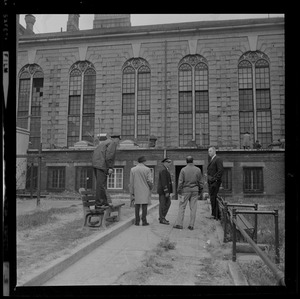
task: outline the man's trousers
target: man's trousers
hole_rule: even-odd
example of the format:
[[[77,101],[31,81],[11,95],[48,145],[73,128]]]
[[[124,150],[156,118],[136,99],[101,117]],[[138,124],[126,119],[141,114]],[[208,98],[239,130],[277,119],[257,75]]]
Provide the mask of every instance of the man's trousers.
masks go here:
[[[215,183],[210,183],[208,184],[210,200],[211,204],[211,208],[212,216],[218,219],[220,218],[220,214],[217,202],[217,196],[221,182],[213,182]]]
[[[183,193],[181,197],[179,199],[179,206],[178,215],[177,219],[176,224],[177,225],[183,226],[183,223],[186,206],[189,201],[190,213],[190,217],[189,226],[194,227],[194,225],[196,217],[197,206],[198,196],[198,192],[190,192],[188,193]]]
[[[163,194],[159,194],[159,217],[160,221],[164,219],[165,219],[166,216],[170,207],[171,203],[171,197],[165,197],[165,195]]]
[[[135,204],[135,224],[139,224],[140,220],[140,206],[142,206],[142,218],[141,216],[142,222],[143,224],[147,223],[147,218],[146,220],[147,212],[147,208],[148,204]]]
[[[102,170],[95,168],[94,167],[94,172],[96,179],[96,206],[100,206],[104,204],[107,204],[108,201],[107,200],[106,188],[107,184],[107,174]]]

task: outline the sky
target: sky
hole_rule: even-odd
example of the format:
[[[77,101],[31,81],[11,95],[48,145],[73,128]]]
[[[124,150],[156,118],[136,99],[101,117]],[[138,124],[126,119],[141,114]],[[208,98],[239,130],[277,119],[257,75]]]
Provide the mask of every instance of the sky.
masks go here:
[[[277,17],[284,17],[284,14],[131,14],[131,26],[151,25],[158,24],[176,23],[187,22],[217,20],[242,19],[260,18]],[[33,28],[35,33],[44,33],[66,31],[68,16],[67,14],[34,14],[36,21]],[[93,29],[93,24],[94,14],[80,14],[79,23],[79,29],[84,30]],[[25,14],[21,14],[19,20],[21,25],[26,26],[25,19]]]

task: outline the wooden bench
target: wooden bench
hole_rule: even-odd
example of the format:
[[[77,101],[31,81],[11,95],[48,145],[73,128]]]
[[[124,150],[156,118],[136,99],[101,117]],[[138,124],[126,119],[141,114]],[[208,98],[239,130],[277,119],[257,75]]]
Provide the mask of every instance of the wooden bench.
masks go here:
[[[91,191],[87,191],[83,188],[79,188],[79,192],[81,195],[83,206],[83,216],[84,220],[83,225],[85,228],[86,226],[93,227],[102,227],[106,228],[106,221],[120,221],[121,217],[121,207],[126,204],[124,203],[117,204],[100,209],[95,207],[96,200],[95,197],[95,192]],[[94,222],[91,221],[92,217],[100,219],[98,221]],[[108,202],[111,203],[111,201],[109,198]],[[117,214],[112,215],[115,211]]]

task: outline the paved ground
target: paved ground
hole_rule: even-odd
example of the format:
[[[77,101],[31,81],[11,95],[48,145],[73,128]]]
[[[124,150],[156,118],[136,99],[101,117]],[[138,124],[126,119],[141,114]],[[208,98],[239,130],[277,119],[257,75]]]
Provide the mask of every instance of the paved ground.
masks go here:
[[[185,213],[184,229],[180,230],[172,228],[177,216],[178,206],[178,201],[173,200],[167,218],[170,222],[170,225],[163,225],[158,222],[158,210],[157,208],[148,214],[148,222],[151,224],[147,227],[131,225],[126,229],[101,245],[66,269],[61,272],[43,284],[44,286],[73,285],[111,285],[116,284],[119,277],[126,272],[134,270],[140,266],[146,252],[154,249],[163,238],[168,238],[172,242],[176,242],[176,248],[181,255],[193,258],[212,258],[211,254],[207,249],[208,244],[213,247],[215,252],[222,254],[221,246],[222,240],[222,231],[219,222],[207,218],[210,216],[209,204],[205,201],[198,201],[198,208],[195,229],[191,231],[187,229],[189,217],[189,207]],[[232,279],[232,285],[239,284]]]

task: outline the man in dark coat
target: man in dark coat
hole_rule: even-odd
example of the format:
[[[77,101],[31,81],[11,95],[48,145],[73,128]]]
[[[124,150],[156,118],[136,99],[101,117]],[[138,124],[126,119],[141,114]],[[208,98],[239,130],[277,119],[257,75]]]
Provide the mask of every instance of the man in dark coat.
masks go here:
[[[159,223],[168,225],[169,221],[165,218],[167,214],[171,204],[171,193],[173,193],[172,181],[171,176],[169,169],[170,166],[172,162],[170,158],[164,158],[162,161],[163,165],[160,171],[159,172],[158,183],[157,192],[159,195]]]
[[[92,166],[93,166],[96,179],[96,207],[99,208],[109,206],[108,200],[106,192],[107,182],[107,176],[112,174],[115,161],[116,151],[118,145],[121,138],[117,133],[116,135],[111,135],[110,138],[100,143],[94,151],[92,159]]]
[[[215,147],[210,147],[208,150],[208,154],[210,158],[209,165],[208,163],[207,170],[207,178],[211,207],[212,217],[217,220],[220,219],[220,212],[218,208],[217,201],[217,195],[222,181],[223,169],[223,163],[222,159],[218,156],[216,155],[216,151]]]

